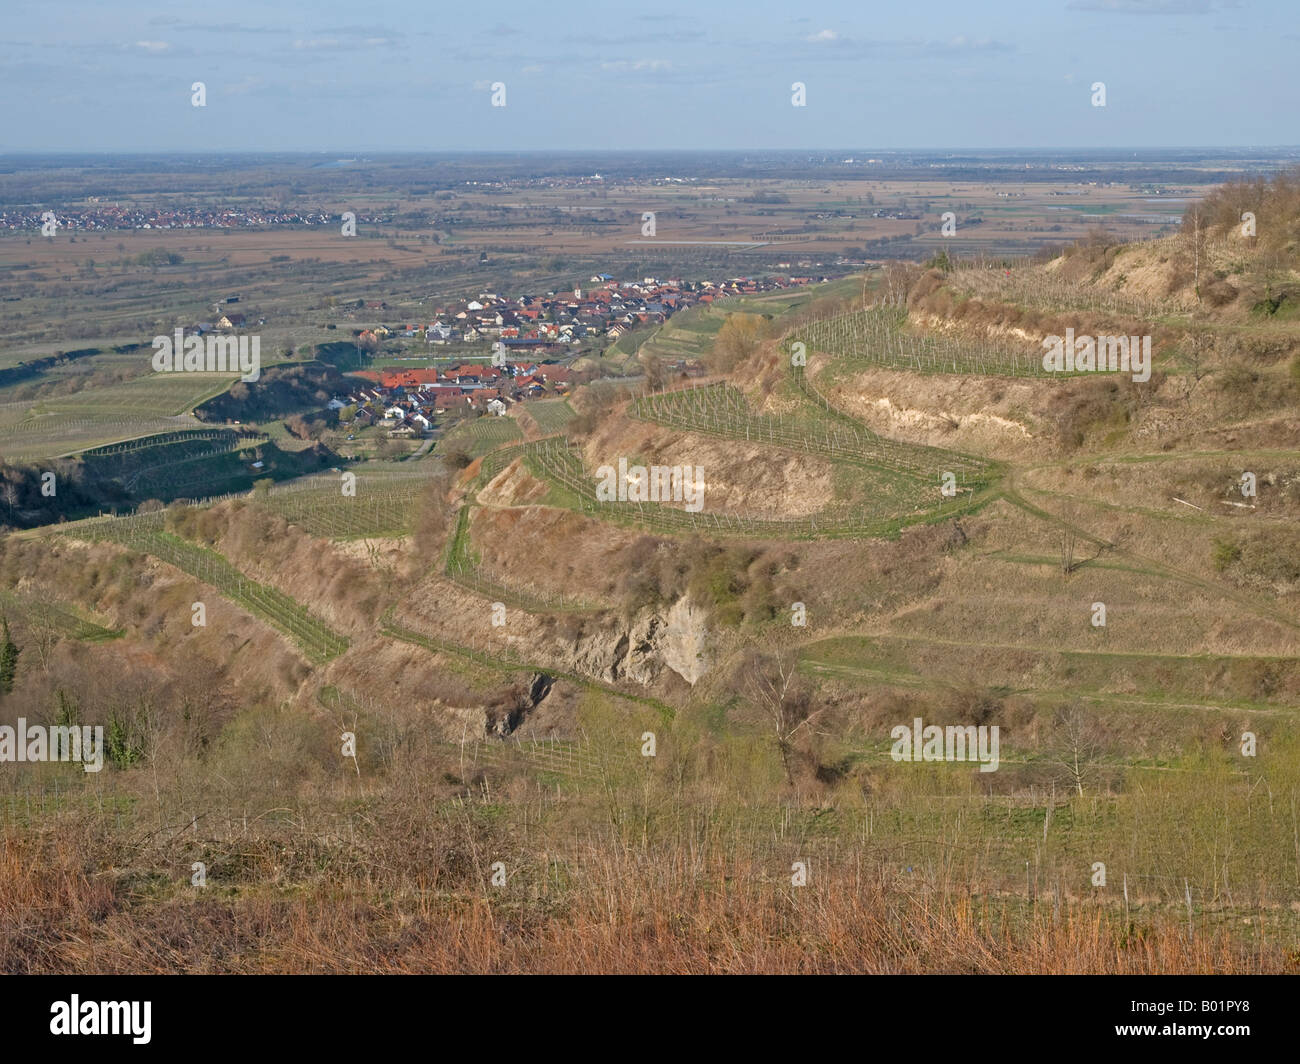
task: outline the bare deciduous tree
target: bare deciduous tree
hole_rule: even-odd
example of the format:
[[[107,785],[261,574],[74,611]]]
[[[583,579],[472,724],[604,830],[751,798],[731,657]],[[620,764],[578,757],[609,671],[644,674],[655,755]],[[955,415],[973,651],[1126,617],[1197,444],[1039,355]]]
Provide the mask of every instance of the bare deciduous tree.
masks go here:
[[[1085,784],[1091,780],[1095,771],[1095,765],[1102,752],[1102,736],[1096,721],[1086,710],[1082,703],[1075,701],[1060,708],[1055,715],[1054,727],[1056,740],[1055,751],[1055,761],[1061,768],[1066,781],[1081,797],[1084,793]]]
[[[48,674],[50,667],[52,653],[60,638],[57,616],[48,603],[41,601],[35,601],[30,605],[28,613],[28,628],[29,640],[40,666],[42,672]]]
[[[1075,557],[1075,551],[1077,543],[1077,533],[1073,528],[1063,527],[1060,530],[1060,551],[1062,572],[1066,575],[1072,574],[1076,566]]]
[[[1185,367],[1190,378],[1185,390],[1183,400],[1187,401],[1196,387],[1210,372],[1206,357],[1210,339],[1205,333],[1197,331],[1189,335],[1180,349],[1180,360]]]
[[[769,721],[789,784],[794,785],[792,754],[796,737],[801,730],[809,727],[822,710],[813,710],[811,691],[798,675],[798,659],[795,651],[781,650],[769,656],[756,652],[749,656],[745,664],[747,690],[752,700],[762,708]]]

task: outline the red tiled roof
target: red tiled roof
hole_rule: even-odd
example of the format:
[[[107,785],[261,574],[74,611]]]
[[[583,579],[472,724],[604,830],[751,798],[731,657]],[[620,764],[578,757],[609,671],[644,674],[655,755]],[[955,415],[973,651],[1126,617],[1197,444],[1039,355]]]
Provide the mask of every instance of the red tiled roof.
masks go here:
[[[386,388],[403,387],[417,387],[424,384],[436,383],[439,379],[437,371],[432,369],[410,370],[385,371],[382,375],[380,383]]]

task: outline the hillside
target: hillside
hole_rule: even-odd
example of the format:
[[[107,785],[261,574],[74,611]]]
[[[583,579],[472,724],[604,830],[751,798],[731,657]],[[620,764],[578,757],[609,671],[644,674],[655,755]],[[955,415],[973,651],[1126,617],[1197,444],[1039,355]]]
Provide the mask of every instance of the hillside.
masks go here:
[[[45,719],[70,703],[81,719],[117,722],[108,771],[91,783],[68,771],[54,802],[77,808],[87,841],[108,807],[162,838],[195,820],[183,843],[144,842],[92,887],[105,918],[35,912],[33,892],[73,858],[65,836],[27,841],[4,873],[16,912],[41,921],[49,946],[31,959],[12,932],[0,932],[6,967],[97,969],[109,945],[150,970],[274,971],[312,955],[321,970],[546,969],[553,954],[603,970],[1125,971],[1294,971],[1300,874],[1295,835],[1300,786],[1300,332],[1289,316],[1299,281],[1293,238],[1233,236],[1227,190],[1183,234],[1132,246],[1094,236],[1041,262],[901,264],[801,295],[690,313],[624,350],[660,388],[588,387],[511,419],[482,419],[450,441],[470,464],[453,472],[432,461],[359,464],[352,494],[337,471],[213,504],[68,523],[0,540],[0,606],[21,652],[3,715]],[[1044,370],[1044,339],[1071,335],[1151,337],[1150,375]],[[898,761],[893,729],[926,724],[1000,730],[999,764]],[[602,467],[698,469],[702,506],[679,497],[602,496]],[[1292,232],[1286,183],[1253,191],[1260,232]],[[508,868],[509,929],[484,931],[494,861]],[[151,950],[149,934],[185,913],[205,921],[166,956]],[[374,936],[316,926],[341,894]],[[257,944],[237,950],[225,926],[265,912]],[[278,410],[313,382],[288,370],[266,399]],[[194,900],[185,871],[199,859],[219,889]],[[788,900],[794,863],[811,868],[806,905]],[[709,372],[685,381],[658,365],[690,358]],[[106,867],[111,843],[86,841]],[[62,621],[31,608],[55,601]]]

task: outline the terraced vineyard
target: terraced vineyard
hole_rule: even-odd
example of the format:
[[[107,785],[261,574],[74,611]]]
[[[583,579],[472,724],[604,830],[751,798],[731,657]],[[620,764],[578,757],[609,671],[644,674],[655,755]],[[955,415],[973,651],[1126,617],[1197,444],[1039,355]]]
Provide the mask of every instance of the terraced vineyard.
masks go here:
[[[703,358],[708,352],[727,315],[721,308],[705,305],[698,305],[675,314],[652,334],[643,346],[643,354],[670,360]]]
[[[542,432],[547,435],[562,433],[576,414],[566,399],[550,399],[548,400],[537,400],[527,403],[524,407],[525,412],[532,417]]]
[[[496,476],[518,457],[525,453],[525,446],[522,443],[500,448],[484,456],[480,468],[480,478],[485,482]]]
[[[1151,318],[1169,313],[1171,308],[1166,301],[1072,283],[1051,274],[1039,265],[1010,270],[969,268],[956,269],[949,276],[949,284],[957,292],[985,300],[1016,303],[1036,308],[1057,311],[1086,311]],[[1163,242],[1155,240],[1150,247],[1158,247]]]
[[[836,462],[845,462],[907,473],[930,484],[937,483],[942,473],[950,470],[961,480],[976,481],[986,473],[989,465],[981,459],[935,448],[892,441],[879,436],[847,417],[828,417],[823,410],[812,410],[790,417],[756,413],[741,392],[730,384],[716,383],[654,394],[637,400],[632,407],[633,416],[660,424],[738,440],[755,441],[824,456]]]
[[[0,452],[13,461],[29,461],[74,454],[86,449],[128,439],[173,431],[199,425],[195,419],[188,417],[160,417],[124,418],[105,411],[95,416],[65,417],[52,413],[30,416],[24,403],[21,410],[12,405],[0,408]]]
[[[195,429],[178,431],[93,449],[83,455],[96,477],[117,482],[136,498],[157,498],[165,501],[198,494],[208,494],[227,488],[247,487],[251,478],[243,463],[235,458],[220,462],[221,456],[233,455],[267,441],[262,434],[226,429]]]
[[[209,427],[180,430],[156,436],[124,441],[87,450],[82,456],[89,458],[106,458],[124,456],[151,448],[195,441],[252,442],[265,438],[262,433],[242,430]]]
[[[0,451],[13,460],[28,460],[65,455],[127,439],[200,426],[190,413],[197,405],[228,388],[238,375],[178,374],[149,374],[135,379],[82,392],[47,396],[36,400],[0,402]],[[7,390],[1,398],[14,394]]]
[[[553,777],[588,782],[596,782],[608,775],[609,766],[605,760],[593,754],[582,744],[575,740],[540,739],[522,740],[516,736],[504,741],[476,740],[464,747],[464,762],[468,769],[476,770],[481,766],[490,766],[498,770],[513,768],[529,770],[539,775],[547,784]]]
[[[886,535],[919,518],[931,520],[967,511],[972,503],[971,491],[942,502],[937,479],[928,485],[909,477],[911,491],[901,506],[897,491],[890,490],[851,504],[839,504],[805,518],[765,519],[706,510],[692,512],[666,504],[602,501],[596,495],[596,478],[585,469],[579,452],[562,439],[553,437],[522,445],[521,451],[531,473],[556,485],[565,501],[573,508],[597,518],[637,525],[669,534],[708,532],[715,535],[778,538],[860,537]],[[491,455],[501,469],[512,459],[509,451]]]
[[[86,392],[50,397],[39,401],[39,407],[52,413],[74,413],[89,410],[114,412],[119,415],[164,416],[188,413],[207,399],[226,390],[238,379],[238,374],[176,373],[149,373],[143,376],[118,384],[108,385]]]
[[[328,473],[299,479],[253,496],[254,503],[277,514],[315,536],[333,539],[349,539],[407,535],[413,530],[420,498],[430,482],[431,471],[418,468],[412,471],[367,470],[363,467],[356,470],[355,496],[343,495],[341,473]]]
[[[164,530],[164,513],[160,512],[123,518],[104,518],[80,523],[64,533],[85,540],[114,542],[172,565],[210,586],[289,636],[313,663],[323,663],[345,652],[349,640],[335,632],[296,601],[275,588],[246,576],[219,553],[201,547]]]
[[[801,342],[807,345],[808,353],[821,352],[868,366],[920,373],[1031,377],[1062,376],[1043,369],[1041,348],[1011,346],[910,331],[906,327],[906,311],[892,307],[873,307],[814,322],[795,331],[787,337],[787,343]]]
[[[93,643],[106,642],[122,635],[121,631],[103,626],[79,616],[71,610],[51,603],[11,592],[0,591],[0,615],[12,619],[17,618],[30,627],[41,628],[59,635],[80,641]]]
[[[437,450],[444,453],[449,450],[461,448],[472,458],[479,458],[494,448],[523,439],[523,435],[518,425],[513,419],[487,415],[459,423],[438,442]]]

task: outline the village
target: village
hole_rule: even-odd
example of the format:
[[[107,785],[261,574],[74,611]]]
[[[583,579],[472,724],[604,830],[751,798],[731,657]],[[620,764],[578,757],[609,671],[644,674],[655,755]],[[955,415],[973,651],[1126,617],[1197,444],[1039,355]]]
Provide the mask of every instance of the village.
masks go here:
[[[600,375],[597,367],[578,369],[573,365],[578,355],[613,344],[632,330],[658,326],[680,311],[730,298],[812,284],[813,277],[734,278],[724,281],[687,282],[649,277],[627,283],[601,272],[573,290],[509,299],[490,292],[439,307],[424,324],[374,325],[355,334],[358,346],[386,360],[412,356],[409,343],[397,354],[384,353],[385,343],[422,340],[425,352],[415,349],[422,362],[432,357],[427,350],[456,345],[461,358],[482,360],[435,368],[405,369],[391,367],[354,371],[350,374],[372,382],[329,403],[345,423],[351,418],[360,428],[378,424],[393,436],[430,435],[437,421],[450,415],[504,415],[513,405],[534,399],[564,397],[575,386]],[[677,374],[700,375],[704,368],[688,359],[668,367]],[[353,317],[390,309],[383,301],[362,301]],[[481,357],[465,351],[465,345],[484,345]]]
[[[441,369],[413,369],[361,370],[350,374],[375,382],[330,400],[329,409],[340,411],[340,421],[361,428],[377,425],[393,437],[425,436],[433,432],[435,421],[456,415],[472,416],[479,414],[503,416],[512,405],[529,399],[566,396],[574,383],[581,383],[593,375],[588,372],[575,381],[575,371],[567,365],[525,362],[500,365],[472,363]]]
[[[730,297],[751,295],[811,284],[814,277],[735,278],[721,282],[647,279],[619,282],[607,273],[593,274],[587,287],[577,286],[571,291],[508,299],[489,292],[435,310],[426,324],[382,325],[362,331],[357,338],[364,347],[394,337],[425,340],[427,344],[438,345],[499,341],[505,350],[550,351],[560,352],[589,339],[617,340],[637,327],[660,325],[675,313],[697,305],[710,305]],[[382,300],[360,303],[359,313],[390,309]]]

